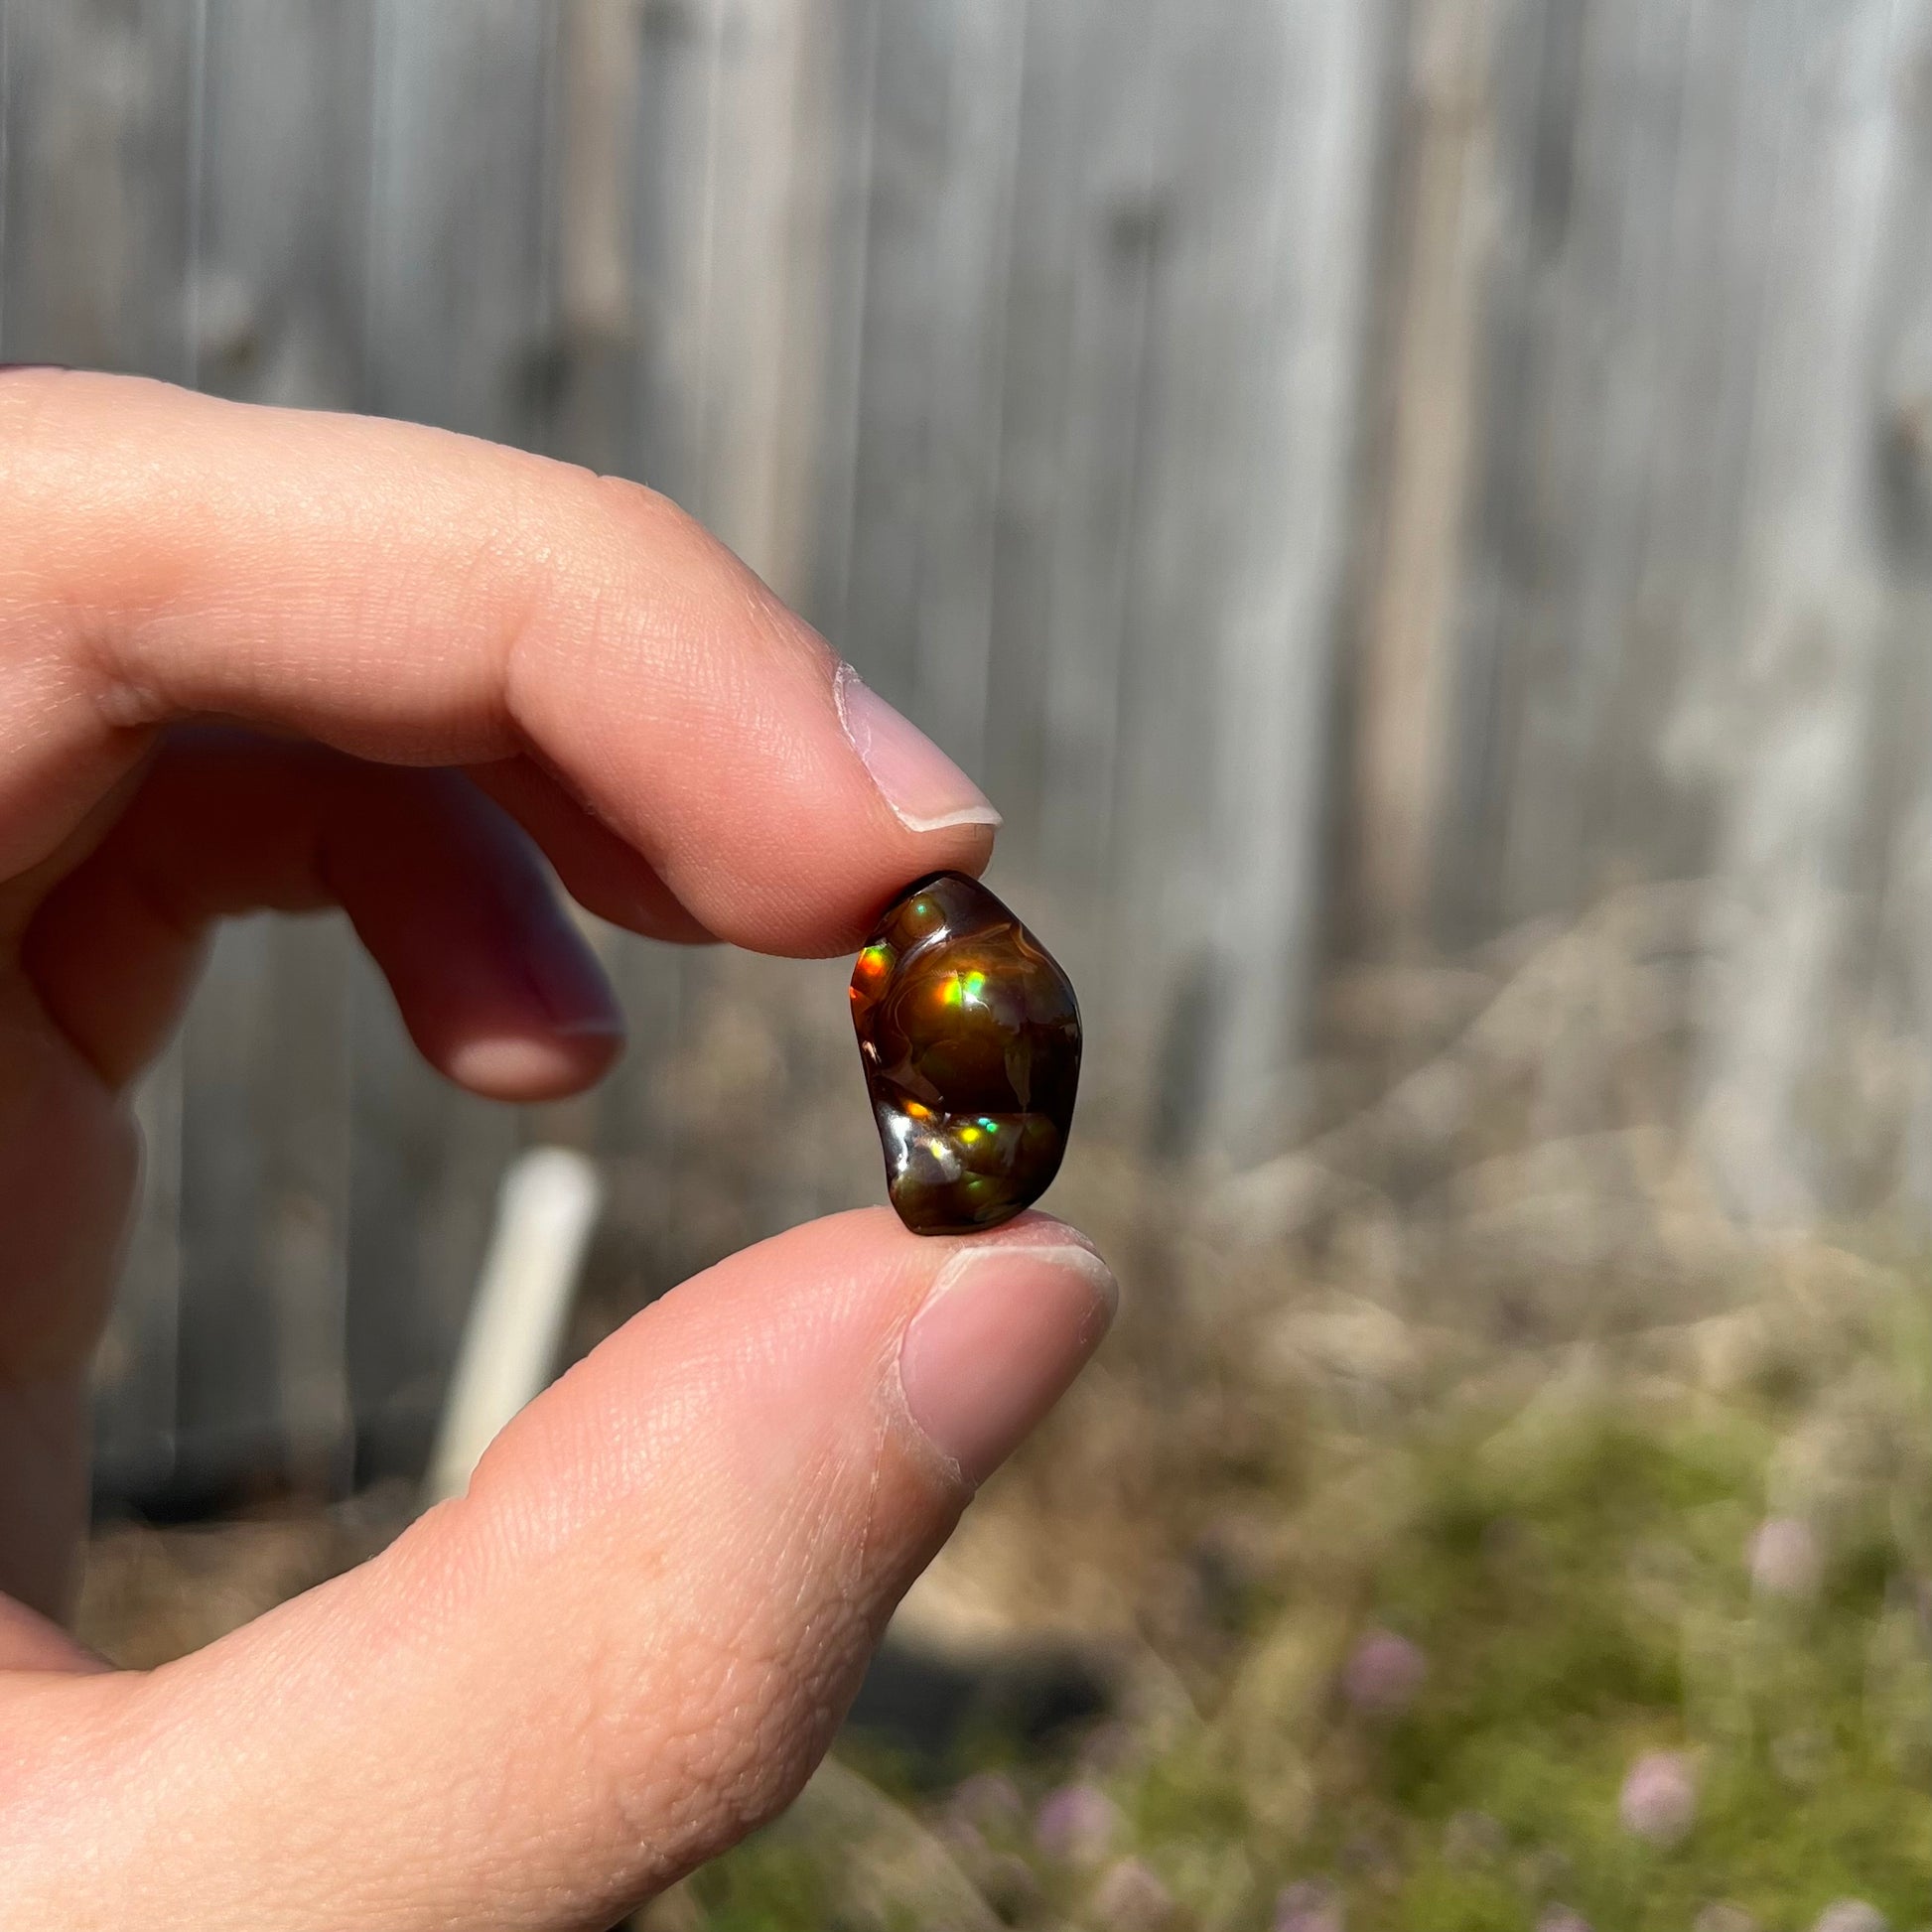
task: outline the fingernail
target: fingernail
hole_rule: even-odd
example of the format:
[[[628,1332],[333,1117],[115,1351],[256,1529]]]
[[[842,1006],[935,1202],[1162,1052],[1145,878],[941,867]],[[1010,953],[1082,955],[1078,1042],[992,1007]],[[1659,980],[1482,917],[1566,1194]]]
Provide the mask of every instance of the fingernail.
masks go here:
[[[864,684],[850,665],[840,665],[833,689],[844,732],[891,808],[909,830],[927,832],[964,824],[1000,825],[1001,815],[964,771],[914,726]]]
[[[625,1030],[621,1009],[600,963],[570,927],[564,927],[528,941],[525,953],[525,971],[552,1032],[562,1036],[621,1035]]]
[[[1119,1297],[1114,1277],[1100,1257],[1084,1247],[1012,1245],[982,1239],[964,1246],[948,1261],[902,1338],[898,1367],[906,1408],[913,1422],[970,1485],[983,1481],[1035,1426],[1074,1379],[1110,1326]]]

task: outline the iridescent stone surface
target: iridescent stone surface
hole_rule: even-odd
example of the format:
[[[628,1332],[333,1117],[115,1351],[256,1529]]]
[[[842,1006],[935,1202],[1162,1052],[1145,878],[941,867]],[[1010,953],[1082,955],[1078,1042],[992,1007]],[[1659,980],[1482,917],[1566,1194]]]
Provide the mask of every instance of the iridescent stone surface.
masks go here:
[[[908,1229],[921,1234],[962,1233],[996,1226],[1022,1211],[1042,1193],[1059,1169],[1074,1106],[1081,1046],[1078,1007],[1067,975],[1002,900],[963,874],[941,873],[916,883],[886,912],[855,965],[851,988],[853,1018],[886,1163],[890,1199]]]

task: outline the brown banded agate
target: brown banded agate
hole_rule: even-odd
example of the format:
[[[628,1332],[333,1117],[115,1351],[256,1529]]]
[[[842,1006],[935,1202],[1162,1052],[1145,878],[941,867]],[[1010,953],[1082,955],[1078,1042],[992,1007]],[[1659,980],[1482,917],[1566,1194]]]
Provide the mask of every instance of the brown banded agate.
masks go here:
[[[962,1233],[996,1226],[1024,1210],[1045,1190],[1059,1168],[1073,1111],[1081,1047],[1081,1028],[1073,988],[1060,966],[997,896],[964,875],[941,872],[915,884],[886,912],[858,959],[851,983],[852,1012],[886,1166],[890,1199],[908,1229],[920,1234]]]

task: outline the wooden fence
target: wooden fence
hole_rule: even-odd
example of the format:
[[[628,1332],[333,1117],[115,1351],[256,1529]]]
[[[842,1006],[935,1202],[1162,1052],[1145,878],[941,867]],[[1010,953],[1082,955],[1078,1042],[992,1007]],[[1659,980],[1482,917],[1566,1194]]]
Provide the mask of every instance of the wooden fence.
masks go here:
[[[1074,969],[1090,1016],[1097,1130],[1178,1160],[1270,1151],[1298,1132],[1311,989],[1338,959],[1421,959],[1583,904],[1619,877],[1708,877],[1715,941],[1685,1110],[1739,1213],[1802,1217],[1833,1205],[1817,1125],[1844,1096],[1847,1015],[1907,1050],[1932,1011],[1932,0],[0,0],[0,355],[141,369],[240,397],[388,411],[648,479],[714,526],[985,782],[1009,817],[997,873]],[[741,1171],[697,1123],[725,1085],[802,1109],[852,1067],[737,1017],[809,985],[837,1015],[837,968],[761,968],[607,940],[641,1042],[609,1094],[528,1120],[447,1095],[412,1064],[382,994],[333,925],[247,923],[226,934],[184,1043],[146,1090],[149,1197],[101,1380],[102,1478],[111,1491],[203,1486],[262,1466],[330,1485],[421,1454],[503,1159],[532,1132],[594,1145],[624,1175],[649,1277],[802,1213],[877,1193],[860,1140],[808,1136]],[[1912,1088],[1901,1182],[1932,1200],[1932,1108]],[[686,1179],[722,1161],[736,1216],[707,1219]]]

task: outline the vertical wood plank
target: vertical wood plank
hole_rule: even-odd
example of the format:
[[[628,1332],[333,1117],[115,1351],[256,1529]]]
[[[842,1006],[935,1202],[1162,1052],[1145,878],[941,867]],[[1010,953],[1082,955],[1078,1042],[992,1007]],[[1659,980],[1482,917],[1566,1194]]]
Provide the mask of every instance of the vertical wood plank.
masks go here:
[[[646,6],[641,13],[642,66],[633,169],[635,297],[640,307],[641,458],[648,481],[684,504],[769,580],[797,595],[804,579],[795,494],[808,485],[782,433],[795,385],[811,385],[811,358],[818,343],[820,186],[797,162],[822,118],[802,97],[828,10],[799,0],[682,0]]]
[[[200,387],[245,399],[342,408],[355,406],[362,386],[368,304],[372,0],[263,7],[246,0],[208,0],[198,273],[192,296]]]
[[[708,335],[714,289],[712,227],[719,190],[719,94],[724,85],[725,8],[715,0],[699,6],[661,0],[643,6],[637,17],[638,109],[628,166],[634,226],[629,269],[639,323],[634,349],[638,414],[633,428],[636,474],[695,512],[705,497],[707,464],[704,442],[711,382],[718,373]],[[622,1207],[658,1269],[673,1270],[683,1246],[685,1135],[670,1075],[679,1039],[690,1026],[710,966],[676,950],[635,942],[620,949],[619,985],[639,1042],[632,1047],[633,1088],[619,1149],[633,1179]]]
[[[799,210],[792,163],[799,130],[798,93],[807,17],[795,0],[726,0],[708,32],[712,58],[706,136],[706,268],[702,323],[704,354],[697,433],[703,471],[697,511],[706,524],[762,575],[776,580],[791,561],[782,553],[778,426],[786,383],[795,376],[790,353],[798,260],[791,242]]]
[[[680,0],[662,0],[642,9],[640,100],[634,170],[636,235],[632,269],[640,317],[640,454],[645,481],[695,511],[704,483],[703,428],[712,367],[707,335],[712,259],[709,228],[717,187],[717,93],[721,83],[722,5],[688,6]]]
[[[1546,555],[1542,606],[1527,639],[1504,862],[1506,917],[1574,909],[1596,884],[1590,775],[1597,736],[1609,718],[1635,539],[1642,522],[1645,437],[1654,403],[1658,273],[1669,228],[1655,218],[1669,175],[1679,124],[1678,51],[1683,42],[1683,10],[1673,7],[1591,8],[1577,55],[1577,100],[1561,262],[1548,344],[1552,366],[1540,483],[1561,533]]]
[[[1920,221],[1892,226],[1874,347],[1874,527],[1886,568],[1885,673],[1876,704],[1872,828],[1883,868],[1878,916],[1867,944],[1877,973],[1870,1000],[1871,1018],[1892,1036],[1921,1042],[1932,1035],[1932,768],[1925,752],[1932,726],[1932,657],[1924,646],[1932,631],[1932,228]],[[1893,211],[1932,206],[1932,0],[1911,0],[1902,7],[1896,43],[1906,114],[1896,165]],[[1921,1084],[1905,1119],[1897,1185],[1900,1198],[1920,1217],[1932,1206],[1932,1092]]]
[[[346,1018],[348,933],[340,919],[291,921],[259,915],[220,928],[182,1040],[184,1115],[179,1185],[182,1253],[177,1479],[185,1496],[293,1479],[315,1493],[331,1493],[347,1479],[350,1436],[345,1360],[349,1142],[349,1068]]]
[[[954,12],[946,77],[946,154],[942,191],[931,216],[937,270],[927,349],[927,409],[916,614],[915,708],[926,730],[970,772],[983,770],[989,726],[995,514],[999,490],[1006,327],[1028,7],[1023,0],[998,0]]]
[[[354,941],[345,919],[331,918],[271,922],[266,937],[263,1027],[270,1046],[253,1068],[262,1175],[255,1246],[259,1292],[274,1297],[276,1353],[273,1368],[283,1453],[290,1480],[312,1496],[343,1493],[353,1480],[354,1430],[347,1357],[352,1075],[349,967]]]
[[[1064,493],[1047,590],[1050,629],[1046,640],[1042,705],[1044,777],[1038,830],[1042,873],[1084,926],[1098,919],[1111,857],[1123,660],[1132,613],[1133,561],[1141,496],[1140,454],[1148,401],[1149,339],[1168,221],[1172,218],[1178,136],[1161,77],[1174,44],[1175,23],[1158,6],[1141,6],[1126,20],[1086,15],[1080,148],[1076,160],[1076,221],[1067,407],[1058,485]]]
[[[812,439],[824,425],[819,374],[828,346],[826,232],[843,217],[844,156],[838,96],[810,92],[840,80],[844,8],[818,0],[696,0],[645,8],[635,187],[641,455],[644,475],[706,521],[783,593],[809,597],[817,578],[813,525],[824,465]],[[637,1059],[636,1157],[641,1185],[656,1203],[652,1247],[664,1256],[686,1253],[688,1124],[678,1100],[679,1034],[702,1028],[716,1000],[740,998],[732,967],[716,957],[630,946],[623,967],[627,1003],[643,1022]],[[819,1196],[811,1162],[761,1162],[739,1186],[746,1232],[766,1232],[812,1212]],[[790,1069],[769,1104],[794,1105]]]
[[[11,168],[13,45],[12,0],[0,0],[0,354],[6,353],[7,340],[8,247],[7,234],[13,185]]]
[[[1697,686],[1735,580],[1737,516],[1748,453],[1753,404],[1752,354],[1768,296],[1761,247],[1767,179],[1776,178],[1749,119],[1749,93],[1764,86],[1761,46],[1755,63],[1751,17],[1720,4],[1691,7],[1672,58],[1680,70],[1673,167],[1647,219],[1663,239],[1651,260],[1656,286],[1648,327],[1656,334],[1643,379],[1654,389],[1636,483],[1636,534],[1624,589],[1615,700],[1587,772],[1587,813],[1596,835],[1617,856],[1638,853],[1656,877],[1689,876],[1708,871],[1712,856],[1711,792],[1703,778],[1711,760],[1679,737],[1692,709],[1706,696]]]
[[[374,147],[368,270],[367,406],[498,440],[528,444],[539,439],[549,398],[543,381],[555,313],[550,133],[558,13],[553,0],[379,0],[373,16]]]
[[[841,586],[848,550],[857,355],[857,301],[865,243],[864,199],[856,184],[871,152],[869,88],[874,52],[872,0],[785,0],[795,20],[789,152],[777,158],[787,177],[786,224],[783,239],[785,294],[783,363],[773,417],[765,432],[771,445],[773,519],[763,573],[783,597],[835,637],[840,626],[820,605],[825,558],[836,553]]]
[[[0,356],[126,369],[181,379],[193,369],[185,325],[190,223],[188,187],[195,47],[191,9],[150,0],[145,4],[8,7],[0,78]],[[182,1277],[180,1205],[183,1075],[179,1053],[170,1053],[145,1081],[137,1110],[147,1149],[147,1183],[95,1383],[99,1484],[110,1495],[169,1481],[176,1449],[179,1294]]]
[[[1806,1120],[1807,1087],[1819,1067],[1819,1021],[1841,1010],[1847,932],[1844,889],[1852,863],[1884,628],[1884,597],[1872,489],[1873,423],[1884,391],[1870,320],[1881,311],[1894,224],[1924,222],[1903,159],[1900,9],[1888,0],[1869,0],[1821,17],[1795,7],[1779,14],[1789,92],[1790,148],[1769,239],[1773,288],[1807,291],[1768,317],[1757,368],[1756,445],[1746,500],[1745,569],[1735,686],[1749,737],[1725,802],[1719,880],[1730,921],[1713,976],[1702,1072],[1702,1145],[1733,1207],[1754,1220],[1803,1223],[1822,1209],[1820,1147]]]
[[[1229,436],[1232,498],[1220,504],[1240,542],[1211,660],[1218,728],[1214,744],[1212,835],[1217,858],[1211,925],[1230,982],[1225,1011],[1210,1047],[1219,1145],[1237,1149],[1280,1127],[1301,1035],[1315,939],[1326,742],[1347,535],[1345,530],[1373,233],[1371,194],[1380,129],[1387,13],[1368,5],[1339,9],[1315,4],[1264,11],[1267,88],[1256,102],[1271,115],[1254,231],[1255,283],[1237,297],[1234,327],[1267,349],[1230,401],[1244,427]]]
[[[193,9],[167,0],[84,0],[70,7],[15,7],[9,15],[7,92],[1,108],[8,130],[7,207],[0,285],[5,287],[4,347],[7,357],[130,370],[181,379],[192,361],[185,326],[189,231],[189,162],[196,46]]]
[[[636,351],[637,305],[633,271],[632,159],[636,144],[640,73],[638,0],[568,0],[560,19],[557,103],[557,398],[544,448],[603,474],[641,474],[637,450]]]
[[[373,122],[363,392],[367,405],[501,441],[543,444],[555,434],[556,105],[557,6],[496,0],[378,0],[372,17]],[[450,1091],[419,1063],[397,1021],[386,988],[358,961],[349,997],[356,1071],[345,1353],[364,1472],[419,1470],[483,1243],[490,1192],[520,1134],[515,1114]]]
[[[348,1437],[343,1353],[347,1238],[348,1093],[342,1017],[346,959],[340,931],[314,923],[285,928],[258,919],[223,933],[185,1029],[186,1094],[181,1185],[185,1233],[181,1327],[182,1480],[218,1491],[241,1474],[256,1482],[290,1474],[325,1490],[341,1481]],[[207,386],[246,399],[350,405],[359,391],[365,301],[369,24],[366,7],[260,9],[211,0],[200,46],[194,242],[186,305],[193,372]]]
[[[167,1054],[142,1082],[135,1099],[135,1116],[144,1147],[143,1187],[119,1290],[93,1368],[95,1493],[106,1504],[158,1491],[172,1480],[176,1471],[180,1308],[183,1271],[181,1215],[182,1059],[178,1049]]]
[[[444,1088],[418,1058],[397,1018],[389,992],[364,958],[355,960],[349,993],[354,1088],[345,1351],[349,1397],[356,1422],[358,1476],[419,1473],[434,1427],[444,1384],[485,1239],[489,1193],[519,1140],[515,1114]]]
[[[1467,546],[1451,767],[1440,853],[1439,929],[1453,942],[1539,911],[1578,905],[1619,864],[1677,876],[1707,863],[1710,784],[1697,739],[1703,663],[1729,648],[1722,641],[1734,585],[1734,517],[1751,419],[1751,344],[1764,303],[1763,199],[1776,159],[1762,144],[1782,119],[1762,12],[1710,5],[1607,9],[1519,7],[1498,39],[1498,241],[1487,289],[1482,445]]]
[[[951,22],[942,0],[882,7],[874,31],[864,294],[861,317],[853,507],[838,643],[868,681],[901,711],[917,712],[918,610],[932,332],[936,322],[940,274],[937,215],[946,191],[949,137],[947,71]]]
[[[277,1477],[285,1464],[278,1380],[279,1335],[274,1286],[262,1274],[263,1151],[258,1070],[275,1048],[266,1024],[268,918],[259,916],[220,927],[204,972],[196,1013],[182,1038],[184,1090],[181,1214],[184,1267],[181,1297],[178,1478],[186,1492],[218,1494],[231,1476]]]
[[[836,0],[823,41],[830,53],[814,68],[835,109],[818,145],[816,177],[822,202],[824,255],[816,483],[807,613],[839,648],[847,635],[859,495],[865,342],[877,89],[887,0]]]
[[[1392,338],[1386,374],[1386,468],[1352,697],[1356,733],[1354,836],[1349,852],[1351,901],[1367,944],[1379,950],[1417,950],[1429,927],[1442,794],[1447,776],[1471,445],[1476,429],[1480,289],[1491,238],[1493,73],[1499,10],[1494,0],[1430,0],[1412,13],[1403,132],[1399,144]]]
[[[1078,162],[1083,132],[1087,41],[1092,11],[1074,0],[1029,6],[1025,23],[1003,342],[998,494],[992,542],[989,658],[989,725],[983,755],[984,781],[1008,820],[1000,840],[1001,865],[1025,881],[1039,871],[1045,776],[1044,682],[1053,628],[1051,587],[1060,519],[1066,507],[1061,471],[1074,341],[1074,264],[1082,196]]]
[[[1490,83],[1495,123],[1489,184],[1499,203],[1484,288],[1477,383],[1485,403],[1472,461],[1460,584],[1453,725],[1441,802],[1445,823],[1436,847],[1438,903],[1450,944],[1489,934],[1504,919],[1503,859],[1515,810],[1510,778],[1524,698],[1524,661],[1537,631],[1553,517],[1538,484],[1544,454],[1541,411],[1545,406],[1548,322],[1572,196],[1577,81],[1587,9],[1544,0],[1511,0],[1499,22]]]

